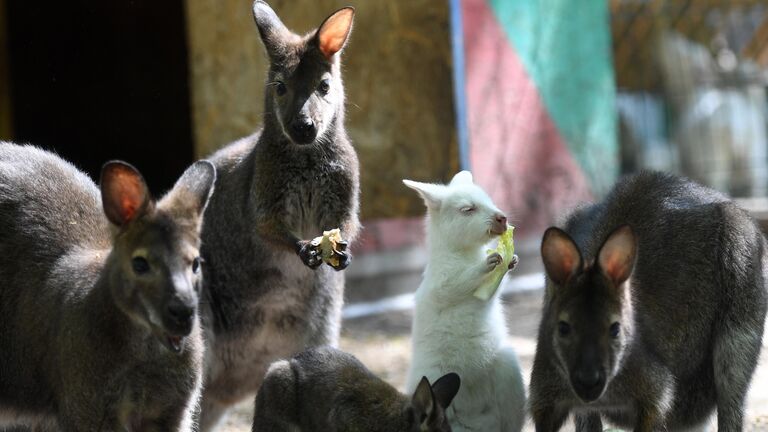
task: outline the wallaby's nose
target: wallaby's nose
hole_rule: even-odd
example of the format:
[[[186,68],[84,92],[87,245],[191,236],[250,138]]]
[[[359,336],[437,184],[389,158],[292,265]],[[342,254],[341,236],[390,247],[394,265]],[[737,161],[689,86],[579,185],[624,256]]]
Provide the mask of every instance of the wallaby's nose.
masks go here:
[[[585,387],[592,387],[598,384],[600,380],[600,372],[595,369],[593,370],[580,370],[576,371],[575,375],[575,379],[581,384]]]
[[[575,371],[572,376],[574,389],[579,396],[579,397],[588,402],[597,399],[601,394],[605,385],[605,375],[601,370],[594,368],[582,368]]]
[[[177,298],[173,298],[168,304],[166,308],[166,314],[168,319],[169,329],[167,329],[172,331],[186,334],[191,330],[193,317],[195,312],[195,308],[194,305],[190,305]]]
[[[292,121],[291,127],[293,131],[295,136],[299,142],[306,143],[313,141],[315,137],[316,131],[315,125],[312,119],[306,116],[298,116]]]
[[[501,214],[497,214],[496,217],[496,221],[501,225],[506,228],[507,224],[507,219],[505,215]]]

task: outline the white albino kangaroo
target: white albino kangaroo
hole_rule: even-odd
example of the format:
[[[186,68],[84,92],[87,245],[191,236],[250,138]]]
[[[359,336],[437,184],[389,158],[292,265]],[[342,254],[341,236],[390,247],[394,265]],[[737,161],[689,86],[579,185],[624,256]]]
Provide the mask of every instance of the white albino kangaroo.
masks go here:
[[[456,372],[461,376],[462,385],[447,413],[453,431],[520,431],[524,421],[525,391],[516,355],[512,348],[504,344],[506,329],[498,291],[486,302],[472,295],[488,274],[503,262],[498,253],[486,255],[486,244],[506,231],[507,219],[483,190],[473,183],[471,172],[461,171],[446,185],[421,183],[408,180],[403,182],[422,196],[428,209],[426,222],[429,257],[423,280],[416,293],[416,305],[413,329],[413,356],[406,389],[413,391],[422,375],[433,381],[448,372]],[[508,267],[513,268],[517,261],[515,256]]]

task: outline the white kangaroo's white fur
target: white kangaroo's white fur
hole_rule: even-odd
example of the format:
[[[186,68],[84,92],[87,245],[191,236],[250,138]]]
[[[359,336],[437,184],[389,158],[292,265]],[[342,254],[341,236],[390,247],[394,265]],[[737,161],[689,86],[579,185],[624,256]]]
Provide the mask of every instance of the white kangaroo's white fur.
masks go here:
[[[455,372],[461,377],[462,385],[447,414],[454,431],[520,431],[524,422],[525,390],[516,354],[504,341],[507,332],[498,291],[489,301],[483,301],[473,296],[473,292],[484,281],[484,276],[501,263],[498,254],[486,255],[486,247],[506,226],[506,220],[487,194],[473,182],[471,172],[463,171],[455,175],[449,185],[427,184],[404,180],[404,184],[420,193],[428,208],[426,224],[429,259],[422,282],[416,293],[416,304],[412,335],[412,360],[407,383],[408,390],[413,391],[423,375],[433,381],[446,373]]]

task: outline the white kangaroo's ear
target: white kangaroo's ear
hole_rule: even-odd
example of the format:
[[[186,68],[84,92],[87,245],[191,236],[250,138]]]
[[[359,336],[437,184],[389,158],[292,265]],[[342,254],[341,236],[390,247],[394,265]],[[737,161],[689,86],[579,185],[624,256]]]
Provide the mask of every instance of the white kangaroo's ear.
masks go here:
[[[464,170],[456,174],[451,180],[450,185],[461,184],[473,184],[473,177],[470,171]]]
[[[404,179],[403,182],[406,186],[414,190],[416,190],[423,199],[429,210],[438,210],[445,196],[445,185],[425,183]]]

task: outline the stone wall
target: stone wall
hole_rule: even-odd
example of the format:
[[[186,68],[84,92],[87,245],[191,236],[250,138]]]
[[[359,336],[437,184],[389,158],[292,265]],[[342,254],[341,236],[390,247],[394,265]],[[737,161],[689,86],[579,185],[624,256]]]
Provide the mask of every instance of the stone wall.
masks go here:
[[[430,0],[346,1],[337,0],[274,0],[269,2],[289,28],[301,33],[314,29],[333,11],[348,4],[356,7],[355,28],[342,58],[347,97],[347,129],[360,155],[362,180],[362,215],[365,219],[423,214],[423,205],[413,192],[402,186],[401,178],[435,181],[447,181],[458,168],[458,151],[453,100],[451,47],[450,40],[449,3]],[[266,57],[251,15],[251,2],[247,0],[188,0],[187,7],[194,137],[198,157],[206,155],[223,145],[258,128],[263,107],[263,89],[266,67]]]

